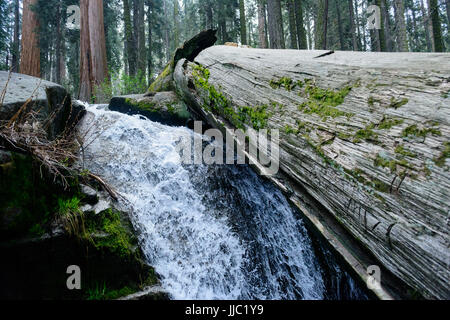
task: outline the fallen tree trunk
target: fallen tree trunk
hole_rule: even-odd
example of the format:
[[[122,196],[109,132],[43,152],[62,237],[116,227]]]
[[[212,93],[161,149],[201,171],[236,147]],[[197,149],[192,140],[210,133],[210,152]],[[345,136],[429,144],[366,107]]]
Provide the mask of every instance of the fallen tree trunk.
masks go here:
[[[195,59],[195,63],[180,59],[176,67],[174,77],[177,90],[197,113],[209,120],[210,124],[222,128],[280,129],[280,172],[303,188],[318,201],[391,272],[426,298],[449,298],[449,266],[450,262],[448,224],[450,197],[449,151],[450,147],[450,61],[449,54],[371,53],[248,49],[223,46],[215,46],[202,51]]]

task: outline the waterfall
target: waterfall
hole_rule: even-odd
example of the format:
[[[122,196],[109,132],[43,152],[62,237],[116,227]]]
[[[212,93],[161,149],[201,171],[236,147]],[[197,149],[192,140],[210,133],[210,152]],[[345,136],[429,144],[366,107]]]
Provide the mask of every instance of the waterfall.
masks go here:
[[[80,126],[80,134],[85,135],[84,162],[85,168],[102,177],[125,198],[120,204],[131,216],[147,261],[156,271],[161,278],[161,284],[173,299],[271,299],[361,299],[366,297],[349,275],[327,258],[332,274],[327,273],[317,258],[318,253],[302,220],[278,189],[255,174],[247,165],[189,165],[181,163],[180,144],[184,137],[194,138],[195,133],[187,128],[166,126],[149,120],[141,116],[131,116],[110,111],[104,106],[87,106],[89,113]],[[349,293],[344,295],[333,288],[327,288],[327,283],[345,283]],[[321,254],[330,255],[327,249],[323,248]]]

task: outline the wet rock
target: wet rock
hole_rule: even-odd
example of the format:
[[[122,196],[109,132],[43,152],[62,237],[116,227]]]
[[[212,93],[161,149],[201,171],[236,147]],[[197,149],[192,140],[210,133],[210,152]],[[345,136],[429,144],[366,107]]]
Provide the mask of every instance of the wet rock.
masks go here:
[[[7,163],[12,161],[11,153],[9,152],[0,150],[0,165],[3,164]]]
[[[82,202],[89,205],[94,205],[98,203],[99,202],[99,198],[97,192],[97,191],[90,187],[85,185],[81,185],[80,184],[82,196],[83,194]]]

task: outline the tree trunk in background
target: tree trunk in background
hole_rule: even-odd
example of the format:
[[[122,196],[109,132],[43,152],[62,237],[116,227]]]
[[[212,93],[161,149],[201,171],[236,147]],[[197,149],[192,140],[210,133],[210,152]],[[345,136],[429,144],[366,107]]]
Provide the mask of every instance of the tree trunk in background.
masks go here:
[[[294,0],[287,0],[286,2],[289,18],[289,23],[290,37],[291,41],[290,46],[291,49],[298,49],[298,39],[296,21],[296,16]]]
[[[389,3],[385,0],[381,0],[381,6],[382,14],[384,18],[383,23],[384,21],[384,31],[386,46],[386,51],[391,52],[393,51],[393,42],[391,32],[391,22],[389,13],[390,11],[389,7]]]
[[[435,50],[435,44],[433,35],[433,31],[431,14],[430,7],[431,7],[430,0],[427,0],[427,4],[426,19],[430,37],[432,48],[431,52],[434,52]]]
[[[285,41],[284,37],[282,16],[280,0],[267,0],[268,22],[270,48],[275,49],[285,49]]]
[[[133,41],[133,30],[131,18],[130,5],[129,0],[123,0],[124,12],[124,16],[125,38],[126,46],[127,48],[126,53],[128,61],[128,67],[129,75],[132,76],[136,75],[137,63],[137,56]]]
[[[36,5],[38,0],[24,0],[23,3],[22,34],[22,46],[20,68],[20,73],[21,73],[37,77],[41,77],[40,62],[39,33],[38,35],[39,22],[36,14],[31,10],[31,5]]]
[[[450,32],[450,1],[448,0],[447,0],[446,5],[447,21],[448,21],[447,28],[449,34]]]
[[[13,41],[12,58],[12,72],[16,72],[16,74],[19,70],[19,61],[20,45],[19,41],[20,25],[20,19],[19,6],[20,8],[19,0],[15,0],[14,13],[15,18],[14,27],[14,37]]]
[[[403,0],[396,0],[394,1],[395,7],[395,12],[396,28],[397,40],[398,50],[401,52],[405,52],[409,51],[407,39],[407,34],[405,20],[405,10]]]
[[[296,0],[294,1],[295,11],[295,18],[297,30],[298,44],[298,48],[301,49],[307,49],[307,44],[306,33],[304,25],[303,10],[303,1],[301,0]]]
[[[246,45],[248,44],[247,39],[247,29],[245,11],[245,4],[244,0],[239,0],[240,21],[240,33],[241,43],[242,45]]]
[[[265,5],[262,0],[257,0],[258,21],[258,31],[260,47],[263,48],[267,48],[267,40],[265,27],[266,23],[266,16]]]
[[[85,101],[91,101],[92,95],[96,94],[96,102],[103,101],[103,94],[100,89],[101,84],[108,79],[107,61],[103,9],[103,0],[80,0],[81,18],[81,29],[80,34],[81,52],[80,75],[80,90],[79,99]]]
[[[350,30],[352,37],[352,45],[353,51],[357,51],[358,49],[356,32],[355,23],[354,13],[353,0],[348,0],[349,11],[350,25]]]
[[[315,25],[315,48],[320,51],[321,49],[326,50],[327,44],[327,39],[328,11],[328,0],[319,0],[318,2],[316,22]]]
[[[309,44],[309,48],[307,49],[312,49],[313,47],[313,37],[311,24],[311,20],[310,13],[308,12],[306,12],[306,23],[308,39]]]
[[[435,52],[444,52],[445,48],[442,36],[441,23],[439,13],[438,3],[437,0],[430,0],[430,11],[432,23],[433,36],[435,47]]]
[[[56,50],[55,65],[55,69],[56,83],[61,84],[61,65],[62,43],[62,36],[61,15],[61,0],[58,0],[57,8],[56,21],[57,19],[56,25],[57,23],[56,34]]]
[[[353,0],[355,1],[354,10],[355,8],[355,16],[356,24],[358,39],[358,49],[359,51],[362,47],[362,45],[361,41],[364,37],[364,43],[366,38],[361,35],[360,22],[359,13],[358,4],[357,0]]]
[[[427,46],[427,50],[430,52],[434,51],[433,50],[433,44],[431,38],[431,32],[429,20],[429,17],[425,8],[424,4],[424,0],[421,0],[420,6],[421,4],[422,18],[423,18],[422,21],[424,24],[425,33]]]
[[[179,16],[179,4],[178,0],[175,0],[174,3],[174,16],[173,14],[174,22],[174,50],[179,46],[180,42],[180,35]]]
[[[150,86],[152,79],[153,66],[152,59],[153,46],[152,31],[152,26],[153,22],[152,15],[152,11],[154,10],[153,5],[153,0],[146,0],[148,8],[147,10],[148,30],[147,38],[148,43],[147,60],[147,67],[148,85]]]
[[[218,14],[219,34],[219,38],[222,44],[228,41],[228,37],[227,33],[226,24],[225,7],[223,1],[219,1],[218,6]]]
[[[167,62],[170,61],[170,54],[171,56],[170,47],[170,41],[169,28],[167,24],[165,25],[164,26],[164,33],[165,47],[166,53],[165,51],[166,56],[166,60]],[[167,18],[168,16],[168,12],[166,0],[163,0],[163,6],[164,14]]]
[[[341,13],[338,0],[335,0],[335,4],[337,13],[338,23],[338,28],[340,47],[343,52],[345,50],[344,43],[343,26],[342,24]]]
[[[211,0],[205,0],[206,21],[206,28],[208,29],[212,29],[213,27],[213,8],[211,2]]]
[[[378,35],[378,45],[379,51],[384,52],[388,51],[386,47],[385,28],[385,21],[386,19],[384,9],[383,11],[384,5],[384,0],[376,0],[376,4],[381,10],[381,22],[380,20],[381,25],[381,29],[376,31]]]
[[[146,36],[145,38],[145,13],[144,0],[138,0],[138,15],[136,19],[138,24],[138,30],[137,34],[138,44],[138,60],[137,65],[138,69],[142,74],[143,79],[146,77],[147,61]]]

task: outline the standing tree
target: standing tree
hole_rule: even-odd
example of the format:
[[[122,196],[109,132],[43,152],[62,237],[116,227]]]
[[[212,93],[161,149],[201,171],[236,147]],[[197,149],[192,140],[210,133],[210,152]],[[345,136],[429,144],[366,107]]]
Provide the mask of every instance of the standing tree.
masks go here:
[[[145,13],[144,0],[138,0],[137,7],[137,17],[135,17],[138,26],[137,33],[137,42],[138,48],[137,52],[138,56],[137,63],[137,67],[140,72],[142,77],[145,78],[147,66],[147,51],[146,47],[145,26]]]
[[[350,26],[350,30],[352,38],[352,47],[353,51],[357,51],[358,49],[357,41],[357,37],[355,25],[354,10],[353,4],[353,0],[348,0],[349,12]]]
[[[247,45],[247,30],[246,21],[245,8],[245,4],[244,0],[239,0],[240,18],[240,30],[241,44],[243,45]]]
[[[439,11],[437,0],[430,0],[430,12],[432,23],[433,36],[435,48],[435,52],[444,52],[445,48],[442,36],[441,24],[440,20]]]
[[[397,40],[398,50],[401,52],[405,52],[409,51],[407,37],[406,25],[405,20],[405,9],[403,0],[395,0],[394,3],[395,11],[395,15],[397,35]]]
[[[297,30],[298,44],[298,48],[301,49],[307,49],[307,45],[306,32],[304,25],[303,10],[303,5],[304,1],[302,0],[295,0],[294,4],[295,8],[295,17]]]
[[[327,40],[328,18],[328,0],[319,0],[318,3],[316,19],[315,28],[315,46],[316,50],[322,49],[326,51],[327,45]]]
[[[103,0],[80,0],[81,18],[81,33],[80,41],[81,45],[80,76],[80,88],[79,99],[85,101],[90,101],[94,93],[96,94],[96,101],[102,101],[103,95],[99,86],[108,78],[107,62],[106,47],[103,14]]]
[[[267,0],[268,21],[268,25],[270,46],[273,49],[285,49],[285,42],[283,28],[283,24],[281,6],[280,0]]]
[[[129,75],[133,76],[136,75],[137,67],[137,58],[136,51],[134,46],[133,37],[133,31],[131,17],[130,5],[129,0],[123,0],[124,14],[125,41],[126,43],[126,52],[128,63]]]
[[[258,27],[259,43],[261,48],[266,48],[268,47],[267,43],[266,22],[266,13],[265,4],[263,0],[257,0],[258,21]]]
[[[40,62],[40,52],[38,31],[39,25],[37,15],[31,8],[37,4],[38,0],[23,0],[23,7],[22,30],[22,46],[20,68],[21,73],[37,77],[41,77]]]
[[[12,53],[12,72],[18,72],[19,70],[19,60],[20,46],[19,39],[20,27],[20,23],[19,0],[15,0],[14,9],[14,18],[15,16],[14,25],[14,35]]]
[[[290,47],[292,49],[298,49],[298,39],[297,35],[296,16],[294,0],[287,0],[286,2],[288,14],[289,16],[289,26],[290,38],[291,42]]]

